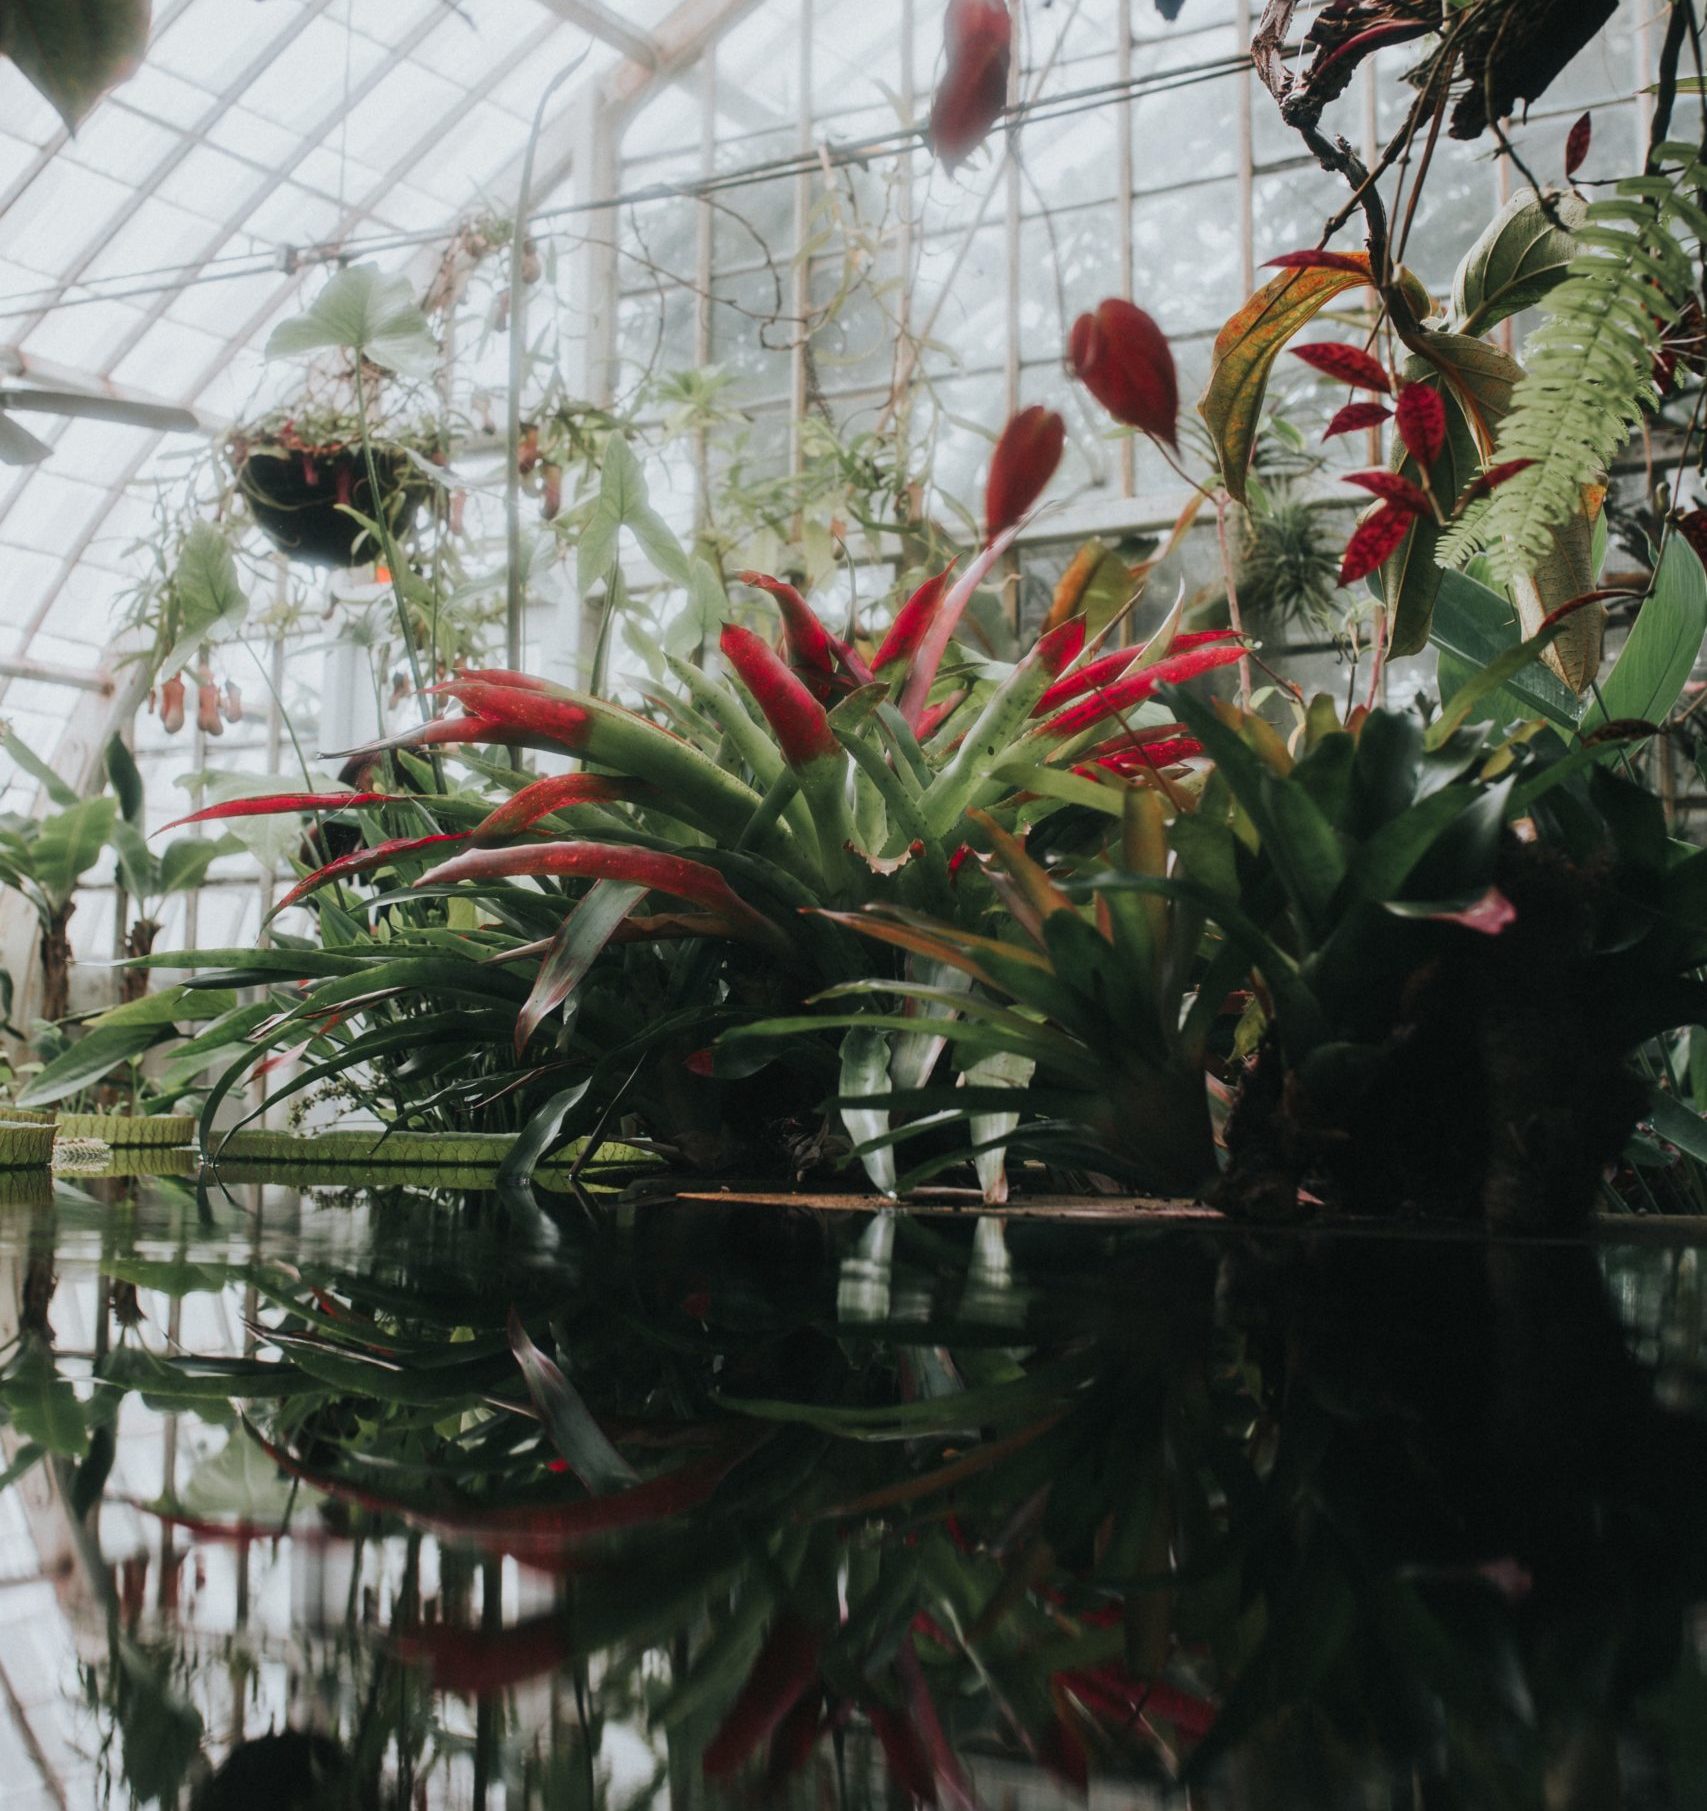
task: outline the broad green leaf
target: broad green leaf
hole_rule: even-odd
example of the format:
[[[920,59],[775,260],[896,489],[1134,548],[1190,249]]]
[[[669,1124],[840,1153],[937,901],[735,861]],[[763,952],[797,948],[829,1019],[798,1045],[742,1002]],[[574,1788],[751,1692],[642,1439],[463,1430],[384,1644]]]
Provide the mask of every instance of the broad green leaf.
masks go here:
[[[196,837],[180,838],[168,845],[160,859],[159,868],[159,894],[166,895],[192,890],[201,884],[213,863],[223,855],[240,851],[244,845],[234,834],[215,839]]]
[[[1635,719],[1662,724],[1676,705],[1698,657],[1707,628],[1707,575],[1700,560],[1681,533],[1670,535],[1650,592],[1642,606],[1620,654],[1599,689],[1599,697],[1583,715],[1585,732],[1608,720]]]
[[[90,1021],[91,1029],[141,1025],[168,1025],[188,1021],[203,1021],[216,1019],[235,1009],[235,994],[227,990],[192,989],[184,984],[156,993],[151,993],[112,1009]]]
[[[61,906],[69,900],[84,875],[92,868],[112,835],[117,816],[117,803],[109,797],[86,799],[42,821],[32,844],[32,863],[37,884],[50,900]]]
[[[1507,203],[1462,260],[1454,281],[1451,308],[1453,330],[1464,335],[1484,335],[1502,320],[1534,305],[1564,278],[1578,245],[1572,229],[1583,222],[1587,205],[1571,193],[1551,197],[1552,219],[1532,190],[1525,190]]]
[[[839,1096],[868,1097],[890,1092],[890,1037],[882,1032],[855,1026],[845,1031],[840,1048]],[[864,1147],[869,1140],[881,1138],[889,1131],[890,1115],[886,1109],[867,1106],[838,1106],[844,1125],[856,1147]],[[895,1196],[896,1176],[893,1151],[886,1147],[863,1154],[861,1160],[872,1183],[886,1196]]]
[[[1458,682],[1483,668],[1522,639],[1514,607],[1508,599],[1458,572],[1443,572],[1429,637],[1442,654],[1443,694],[1446,690],[1446,656],[1460,663]],[[1520,719],[1541,718],[1569,733],[1576,730],[1581,713],[1581,703],[1555,675],[1540,666],[1528,666],[1483,700],[1491,716],[1502,726]]]
[[[530,1118],[499,1170],[498,1181],[504,1184],[526,1184],[547,1149],[561,1136],[563,1124],[589,1091],[592,1082],[589,1078],[550,1097]]]
[[[281,324],[272,334],[265,353],[269,359],[296,356],[327,349],[343,350],[407,376],[430,377],[438,364],[440,349],[405,277],[384,275],[374,264],[360,264],[341,271],[326,284],[306,313]]]
[[[142,828],[145,806],[144,783],[133,754],[119,735],[110,738],[105,752],[104,763],[108,781],[118,802],[122,816],[127,823]]]
[[[642,465],[624,436],[614,432],[607,441],[601,473],[600,493],[577,547],[577,580],[583,597],[610,578],[617,564],[621,529],[628,528],[651,563],[665,576],[691,589],[694,583],[690,562],[667,523],[651,506]]]
[[[19,1104],[28,1107],[43,1107],[55,1104],[102,1080],[116,1067],[136,1057],[171,1035],[170,1028],[157,1022],[134,1022],[92,1029],[35,1076],[19,1096]]]
[[[70,1382],[57,1373],[51,1352],[32,1339],[0,1389],[0,1398],[10,1410],[12,1423],[22,1437],[52,1454],[78,1458],[87,1450],[88,1438],[83,1408]]]
[[[1546,624],[1534,634],[1513,646],[1505,648],[1456,690],[1450,701],[1430,725],[1424,739],[1424,750],[1431,752],[1441,749],[1468,720],[1476,707],[1522,673],[1569,629],[1570,618],[1564,618]]]
[[[74,131],[106,91],[130,77],[144,54],[151,20],[151,0],[0,0],[0,52],[10,57],[33,86],[50,102],[69,130]]]
[[[226,536],[210,522],[197,522],[187,537],[173,577],[176,638],[158,670],[171,676],[193,660],[201,646],[225,641],[240,633],[249,611],[249,601],[241,586],[231,545]]]
[[[74,806],[79,802],[78,793],[44,760],[9,729],[0,732],[0,746],[18,765],[41,785],[53,803],[62,807]]]
[[[127,819],[121,818],[113,827],[112,844],[118,860],[120,879],[134,901],[152,900],[160,894],[160,870],[142,831]]]

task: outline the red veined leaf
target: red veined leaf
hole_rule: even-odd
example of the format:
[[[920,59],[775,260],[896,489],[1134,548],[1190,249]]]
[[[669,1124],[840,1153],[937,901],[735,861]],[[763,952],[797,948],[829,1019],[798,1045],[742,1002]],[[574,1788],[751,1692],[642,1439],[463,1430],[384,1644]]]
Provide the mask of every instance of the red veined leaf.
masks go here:
[[[553,1671],[569,1660],[574,1648],[563,1616],[552,1614],[500,1629],[462,1629],[439,1624],[424,1624],[391,1639],[391,1651],[403,1664],[427,1670],[434,1688],[460,1695],[474,1695],[505,1690]]]
[[[311,813],[331,813],[373,805],[399,802],[398,796],[368,791],[321,794],[293,793],[239,798],[206,807],[169,823],[153,834],[203,822],[269,815],[303,815]]]
[[[1372,389],[1384,394],[1391,393],[1391,384],[1387,371],[1375,357],[1359,347],[1339,342],[1318,342],[1289,349],[1291,354],[1328,377],[1355,387]]]
[[[708,1778],[725,1777],[737,1770],[754,1751],[775,1734],[790,1710],[817,1684],[822,1641],[819,1633],[792,1611],[784,1610],[772,1627],[732,1708],[704,1751],[701,1768]]]
[[[583,773],[545,776],[526,785],[492,811],[469,835],[476,847],[525,833],[539,819],[578,805],[623,802],[649,797],[655,790],[645,782]]]
[[[1358,486],[1400,509],[1417,516],[1432,516],[1432,510],[1426,495],[1417,485],[1397,472],[1382,470],[1372,470],[1346,475],[1343,481]]]
[[[1341,585],[1348,585],[1364,577],[1384,564],[1404,539],[1414,518],[1413,512],[1390,503],[1385,503],[1356,526],[1344,554],[1338,580]]]
[[[1118,677],[1144,656],[1150,643],[1118,650],[1094,660],[1063,677],[1046,690],[1032,716],[1046,716],[1061,705]],[[1236,643],[1240,639],[1233,630],[1186,631],[1175,635],[1169,650],[1169,657],[1203,647]]]
[[[1592,120],[1590,112],[1585,112],[1572,125],[1566,139],[1564,163],[1564,174],[1567,180],[1575,176],[1589,152],[1592,138]]]
[[[1015,414],[1006,425],[994,451],[986,489],[985,510],[987,540],[1019,521],[1029,512],[1058,469],[1065,448],[1065,424],[1059,413],[1034,405]]]
[[[640,1477],[609,1441],[562,1370],[535,1345],[513,1306],[509,1310],[506,1324],[508,1341],[523,1372],[530,1398],[553,1445],[590,1496],[602,1497],[637,1484]]]
[[[945,70],[932,104],[927,136],[933,152],[951,169],[978,147],[1006,107],[1013,24],[1005,0],[950,0],[945,15]]]
[[[911,1636],[902,1641],[896,1657],[897,1671],[904,1689],[912,1723],[920,1738],[935,1780],[949,1803],[960,1811],[977,1811],[968,1779],[944,1732]]]
[[[890,1777],[913,1804],[935,1805],[937,1801],[936,1785],[930,1761],[920,1736],[904,1712],[883,1704],[872,1704],[867,1710],[868,1721],[881,1746]]]
[[[272,916],[280,913],[326,884],[375,869],[402,857],[426,849],[466,841],[468,832],[441,832],[414,838],[393,839],[343,856],[315,870],[297,882],[272,908]]]
[[[1205,752],[1202,744],[1190,736],[1174,736],[1142,741],[1130,741],[1105,752],[1100,750],[1092,757],[1092,764],[1076,766],[1074,771],[1088,778],[1096,778],[1096,769],[1103,769],[1123,776],[1178,764],[1200,756]]]
[[[1149,698],[1159,686],[1181,683],[1237,661],[1245,651],[1243,641],[1228,645],[1223,643],[1172,654],[1148,668],[1126,674],[1060,712],[1043,726],[1043,733],[1054,739],[1062,739],[1090,728],[1112,716],[1117,716]]]
[[[995,538],[972,562],[930,616],[921,634],[900,695],[898,709],[915,734],[950,640],[966,608],[981,583],[1012,542],[1017,530],[1010,527]]]
[[[1171,447],[1177,445],[1178,392],[1175,362],[1167,337],[1148,314],[1122,298],[1109,298],[1076,320],[1069,337],[1068,364],[1073,373],[1114,419],[1166,442]]]
[[[777,929],[737,895],[716,869],[666,852],[586,841],[561,841],[506,848],[470,850],[430,870],[420,884],[433,885],[524,876],[621,880],[681,898],[761,934],[766,942],[776,941]]]
[[[1485,470],[1467,486],[1457,505],[1458,512],[1484,497],[1521,471],[1534,464],[1535,460],[1531,458],[1520,458],[1500,463]]]
[[[1537,629],[1539,633],[1566,619],[1581,609],[1612,600],[1636,597],[1642,594],[1627,587],[1608,587],[1585,592],[1555,607],[1544,615]]]
[[[1392,412],[1382,404],[1369,402],[1347,404],[1338,411],[1330,421],[1323,435],[1324,440],[1350,432],[1377,427],[1392,418]]]
[[[1447,432],[1447,419],[1444,401],[1437,391],[1425,383],[1409,382],[1401,385],[1397,397],[1395,412],[1397,431],[1408,452],[1426,471],[1432,467],[1444,449]]]
[[[1265,268],[1292,270],[1318,269],[1347,272],[1368,279],[1368,259],[1366,254],[1347,254],[1324,249],[1308,249],[1286,253],[1266,261]]]
[[[839,755],[839,747],[822,704],[761,638],[737,624],[728,624],[722,631],[719,647],[765,716],[788,763],[797,768]]]
[[[925,580],[915,591],[898,612],[871,662],[872,671],[880,675],[885,668],[899,661],[910,660],[915,653],[941,602],[945,587],[958,562],[956,557],[939,573]]]

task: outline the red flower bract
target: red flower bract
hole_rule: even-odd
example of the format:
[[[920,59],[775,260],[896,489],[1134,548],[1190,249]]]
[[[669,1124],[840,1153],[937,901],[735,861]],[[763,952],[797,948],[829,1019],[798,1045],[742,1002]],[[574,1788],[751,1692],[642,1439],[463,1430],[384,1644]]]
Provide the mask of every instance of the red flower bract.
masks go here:
[[[952,560],[942,571],[927,579],[918,587],[898,612],[871,662],[873,673],[880,673],[887,667],[899,661],[911,659],[931,623],[957,561]]]
[[[1079,316],[1071,331],[1067,356],[1073,373],[1115,419],[1164,441],[1170,446],[1177,445],[1178,387],[1174,359],[1165,335],[1150,316],[1122,298],[1108,298],[1092,313]]]
[[[1003,430],[992,459],[985,500],[986,536],[989,540],[1028,514],[1059,466],[1065,448],[1065,425],[1059,413],[1034,405],[1014,415]]]
[[[738,624],[725,626],[720,641],[721,650],[755,700],[777,738],[785,759],[796,768],[840,753],[822,704],[762,639]]]
[[[928,130],[929,143],[936,155],[951,168],[978,147],[1006,106],[1013,23],[1004,0],[949,0],[945,18],[945,71],[933,101]]]

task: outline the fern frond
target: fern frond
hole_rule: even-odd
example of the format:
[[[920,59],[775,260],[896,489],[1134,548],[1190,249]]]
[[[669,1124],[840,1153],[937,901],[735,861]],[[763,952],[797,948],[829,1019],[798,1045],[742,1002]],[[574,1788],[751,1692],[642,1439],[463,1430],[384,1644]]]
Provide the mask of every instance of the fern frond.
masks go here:
[[[1582,487],[1596,480],[1655,399],[1653,375],[1663,334],[1693,292],[1694,258],[1707,234],[1696,193],[1707,187],[1707,172],[1692,145],[1667,144],[1658,171],[1619,183],[1615,196],[1590,204],[1568,276],[1542,303],[1544,318],[1527,348],[1527,371],[1515,390],[1491,463],[1533,460],[1444,535],[1436,555],[1441,565],[1457,565],[1485,547],[1496,573],[1504,581],[1535,567],[1549,551],[1554,530],[1580,508]]]

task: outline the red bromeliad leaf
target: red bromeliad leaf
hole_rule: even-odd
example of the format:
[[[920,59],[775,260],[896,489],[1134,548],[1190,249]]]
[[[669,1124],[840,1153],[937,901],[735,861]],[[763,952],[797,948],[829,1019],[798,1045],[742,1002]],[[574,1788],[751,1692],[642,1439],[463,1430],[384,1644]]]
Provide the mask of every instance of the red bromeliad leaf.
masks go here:
[[[985,509],[987,541],[1022,519],[1035,504],[1059,466],[1065,448],[1065,424],[1059,413],[1034,405],[1014,415],[1006,425],[994,451],[986,492]]]
[[[1341,408],[1330,421],[1323,435],[1324,440],[1350,432],[1378,427],[1392,418],[1392,412],[1380,403],[1350,403]]]
[[[1395,409],[1397,431],[1408,452],[1426,471],[1432,467],[1444,449],[1447,432],[1447,421],[1445,405],[1439,393],[1428,385],[1420,382],[1409,382],[1400,386]]]
[[[988,544],[946,594],[923,628],[899,698],[898,710],[916,734],[950,640],[976,590],[1012,542],[1018,529],[1009,527]]]
[[[471,714],[523,734],[531,744],[572,753],[583,751],[593,718],[583,706],[541,690],[505,682],[497,683],[484,676],[453,680],[439,689],[455,698]]]
[[[703,1752],[702,1770],[709,1779],[732,1775],[759,1746],[771,1739],[799,1700],[817,1686],[822,1641],[819,1633],[792,1612],[785,1609],[772,1627],[733,1706]]]
[[[1567,180],[1575,176],[1589,152],[1592,136],[1592,119],[1590,113],[1586,112],[1570,127],[1565,146],[1564,173]]]
[[[558,1669],[574,1651],[565,1618],[552,1614],[500,1629],[463,1629],[427,1623],[392,1639],[392,1651],[403,1664],[426,1669],[435,1688],[459,1695],[474,1695],[505,1690]]]
[[[958,560],[954,559],[939,573],[927,579],[915,591],[897,614],[871,662],[872,671],[878,674],[894,663],[912,658],[935,615],[950,577]]]
[[[1166,442],[1171,447],[1177,445],[1178,389],[1174,357],[1164,333],[1150,316],[1123,298],[1110,298],[1076,320],[1069,339],[1068,362],[1073,373],[1114,419]]]
[[[1145,656],[1149,643],[1104,655],[1069,674],[1046,689],[1032,716],[1046,716],[1062,705],[1117,678]],[[1200,648],[1238,643],[1240,639],[1233,630],[1192,631],[1176,634],[1169,648],[1170,657]]]
[[[1366,254],[1346,254],[1323,249],[1311,249],[1286,253],[1267,261],[1264,267],[1288,270],[1330,270],[1348,272],[1366,280],[1368,275],[1368,260]]]
[[[751,569],[736,574],[741,583],[766,591],[777,600],[784,627],[784,648],[787,662],[820,702],[828,700],[834,688],[836,660],[832,636],[796,587],[786,582]]]
[[[1337,581],[1343,586],[1357,581],[1383,565],[1404,539],[1414,518],[1412,511],[1386,502],[1358,524],[1346,548]]]
[[[1077,659],[1083,650],[1088,629],[1083,617],[1075,617],[1044,633],[1032,649],[1030,658],[1053,677],[1061,673]]]
[[[1362,488],[1412,515],[1430,517],[1432,511],[1428,498],[1419,487],[1399,473],[1385,470],[1373,470],[1345,475],[1344,481]]]
[[[475,846],[483,846],[524,833],[542,818],[578,805],[624,802],[649,796],[653,790],[646,782],[582,773],[547,776],[528,784],[495,809],[468,834]]]
[[[1013,25],[1005,0],[950,0],[945,17],[945,72],[933,100],[927,138],[935,154],[952,169],[981,144],[1006,105]]]
[[[1238,660],[1245,651],[1242,641],[1231,645],[1219,644],[1172,654],[1150,667],[1127,674],[1068,707],[1043,726],[1045,734],[1058,740],[1093,727],[1109,716],[1116,716],[1147,700],[1160,686],[1181,683]]]
[[[156,834],[197,823],[255,816],[338,812],[367,806],[399,802],[397,796],[368,791],[327,794],[299,793],[256,796],[230,800],[204,808],[165,825]]]
[[[1190,736],[1174,736],[1130,741],[1095,752],[1091,764],[1074,767],[1076,772],[1087,778],[1096,778],[1096,769],[1103,769],[1122,776],[1174,765],[1200,756],[1205,752],[1202,744]]]
[[[822,704],[761,638],[735,623],[722,629],[720,649],[758,705],[775,735],[785,759],[795,768],[838,755],[839,747]]]
[[[1355,387],[1371,389],[1387,395],[1391,392],[1391,384],[1387,371],[1375,357],[1360,347],[1338,342],[1319,342],[1289,349],[1293,355],[1328,377]]]
[[[414,838],[395,839],[345,855],[317,869],[297,882],[272,908],[273,915],[282,912],[322,886],[384,866],[400,857],[416,853],[424,849],[464,842],[469,834],[465,832],[442,832]]]
[[[1535,460],[1531,458],[1522,458],[1504,462],[1488,468],[1472,481],[1459,500],[1457,507],[1458,512],[1489,494],[1512,477],[1534,464]]]
[[[927,708],[921,717],[916,732],[916,739],[922,745],[926,744],[943,726],[969,695],[968,688],[960,688],[949,694],[937,704]]]

